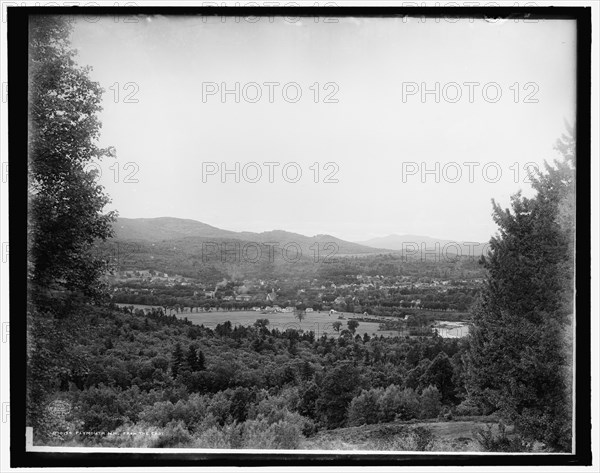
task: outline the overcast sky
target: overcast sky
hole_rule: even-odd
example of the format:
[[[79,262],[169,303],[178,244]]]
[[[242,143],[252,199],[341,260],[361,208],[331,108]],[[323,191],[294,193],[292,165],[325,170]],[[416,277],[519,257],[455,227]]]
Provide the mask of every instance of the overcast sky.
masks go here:
[[[195,219],[224,229],[256,232],[280,229],[311,235],[326,233],[354,242],[388,234],[415,234],[455,240],[486,241],[497,231],[491,217],[491,198],[508,205],[510,195],[521,189],[528,193],[524,166],[556,158],[553,145],[575,113],[575,23],[570,21],[498,22],[465,19],[458,22],[412,19],[340,19],[336,24],[310,18],[249,21],[154,16],[129,23],[110,17],[77,20],[72,39],[80,63],[93,66],[92,77],[105,88],[101,145],[116,147],[116,157],[102,162],[102,180],[121,217],[177,217]],[[221,97],[222,84],[232,91],[239,82],[239,104],[234,93]],[[232,171],[239,162],[239,184],[234,173],[222,176],[222,162]],[[438,82],[440,91],[421,96],[423,85],[434,92]],[[251,161],[259,164],[263,177],[258,177]],[[303,171],[301,176],[295,181],[297,166]]]

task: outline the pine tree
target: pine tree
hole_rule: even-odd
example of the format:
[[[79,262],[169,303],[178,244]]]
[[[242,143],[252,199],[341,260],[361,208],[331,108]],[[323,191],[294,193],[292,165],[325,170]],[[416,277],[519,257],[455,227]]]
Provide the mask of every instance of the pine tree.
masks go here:
[[[197,371],[202,371],[206,369],[205,364],[205,357],[204,353],[200,350],[198,348],[197,353]]]
[[[187,352],[186,357],[186,362],[187,366],[191,372],[192,372],[196,371],[197,365],[197,357],[195,347],[192,345],[190,345]]]
[[[456,400],[455,393],[455,386],[453,380],[454,371],[450,360],[446,353],[441,351],[432,361],[419,381],[420,385],[425,386],[433,385],[433,386],[437,387],[442,397],[442,403],[452,403]]]
[[[196,345],[190,345],[187,353],[186,358],[187,366],[190,370],[192,372],[200,371],[205,369],[204,362],[205,364],[204,354],[200,351]]]
[[[183,366],[185,359],[183,350],[180,343],[178,341],[173,352],[172,359],[171,370],[173,378],[177,377],[180,371]]]
[[[571,338],[573,306],[574,171],[575,145],[572,133],[563,136],[556,147],[564,157],[531,180],[538,195],[528,199],[519,194],[512,197],[512,210],[502,208],[494,202],[494,219],[499,227],[499,234],[490,241],[491,253],[483,261],[488,277],[473,318],[473,326],[469,336],[470,348],[467,360],[467,389],[469,396],[488,411],[498,411],[506,421],[514,423],[518,433],[527,441],[541,441],[551,450],[571,451]]]

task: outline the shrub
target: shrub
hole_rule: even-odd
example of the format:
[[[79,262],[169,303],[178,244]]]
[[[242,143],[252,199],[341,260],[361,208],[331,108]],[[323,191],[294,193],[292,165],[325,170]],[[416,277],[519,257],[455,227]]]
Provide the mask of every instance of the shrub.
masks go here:
[[[519,435],[515,434],[511,437],[508,436],[506,432],[506,427],[503,422],[498,422],[498,435],[494,434],[493,424],[487,424],[485,429],[478,429],[476,435],[476,439],[484,451],[491,452],[516,452],[531,451],[531,445],[523,441],[523,440]]]
[[[435,437],[431,430],[425,427],[417,427],[403,430],[400,435],[396,435],[392,438],[376,445],[376,448],[382,450],[395,451],[429,451],[433,449],[434,445]]]
[[[187,447],[192,441],[192,437],[182,421],[171,421],[165,428],[163,433],[153,443],[150,447],[157,448]]]
[[[173,420],[174,405],[169,401],[165,401],[163,402],[158,402],[147,408],[142,411],[139,416],[142,421],[154,426],[163,427]]]
[[[455,414],[458,416],[475,416],[482,415],[482,411],[471,399],[466,399],[460,403],[455,409]]]
[[[389,422],[395,420],[409,420],[419,416],[420,406],[420,401],[419,397],[412,388],[407,388],[403,389],[396,385],[391,385],[386,388],[381,397],[380,402],[380,422]]]
[[[438,421],[449,421],[453,420],[453,415],[452,410],[447,406],[443,406],[438,415]]]
[[[433,418],[437,417],[440,411],[441,407],[441,395],[436,386],[430,386],[424,389],[421,395],[421,418]]]
[[[304,423],[298,421],[301,416],[297,415],[295,420],[292,414],[285,420],[281,420],[271,425],[264,416],[260,415],[257,419],[251,420],[244,423],[243,430],[242,448],[263,449],[297,449],[302,438],[301,430]]]
[[[198,438],[194,441],[193,447],[197,448],[225,449],[231,448],[228,437],[222,429],[217,426],[214,426],[201,433]]]
[[[380,401],[383,391],[382,389],[372,389],[368,390],[364,390],[357,396],[352,399],[348,408],[348,425],[353,426],[358,426],[366,424],[374,424],[379,422]]]
[[[231,404],[230,397],[224,391],[220,391],[213,396],[209,404],[208,411],[209,413],[213,414],[218,421],[220,425],[224,425],[231,420]]]

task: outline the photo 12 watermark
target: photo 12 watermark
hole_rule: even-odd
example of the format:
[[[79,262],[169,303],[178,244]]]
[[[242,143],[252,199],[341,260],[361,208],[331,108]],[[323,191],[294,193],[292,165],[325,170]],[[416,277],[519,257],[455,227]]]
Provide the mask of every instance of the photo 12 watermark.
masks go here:
[[[293,16],[293,7],[307,6],[316,7],[338,7],[337,2],[325,1],[326,2],[314,1],[310,2],[310,4],[294,2],[283,2],[266,0],[258,2],[254,1],[244,2],[228,2],[206,1],[200,4],[204,7],[225,7],[229,6],[242,7],[285,7],[290,9],[290,16],[286,15],[282,17],[284,22],[299,26],[306,22],[329,24],[339,23],[340,19],[334,16],[326,15]],[[259,22],[276,23],[276,17],[268,15],[264,16],[216,15],[204,14],[202,17],[202,22],[207,23],[219,23],[233,22],[238,23],[242,22],[255,24]]]
[[[142,250],[142,246],[137,243],[121,241],[102,243],[93,247],[92,250],[92,254],[95,259],[106,262],[109,268],[114,271],[118,271],[127,266],[135,262],[134,255],[140,254]]]
[[[464,241],[460,242],[456,241],[444,242],[410,242],[402,242],[401,257],[403,261],[411,261],[432,262],[436,263],[443,262],[455,262],[459,260],[464,259],[472,261],[477,260],[483,256],[486,257],[490,255],[491,247],[489,243],[474,242]]]
[[[540,165],[534,162],[519,163],[515,161],[509,165],[505,165],[492,161],[483,163],[479,162],[424,162],[408,161],[401,164],[401,183],[411,182],[432,183],[471,183],[482,182],[494,184],[499,182],[504,177],[508,176],[516,183],[523,183],[530,184],[535,177],[539,175]]]
[[[301,261],[303,257],[307,257],[315,263],[321,263],[339,253],[339,245],[335,242],[315,242],[308,247],[309,254],[304,253],[301,245],[296,242],[281,243],[277,242],[220,242],[202,242],[201,257],[203,262],[242,263],[258,263],[266,261],[270,263],[280,260],[289,263],[295,263]]]
[[[330,104],[339,103],[338,94],[341,87],[335,82],[330,81],[324,83],[316,82],[304,86],[296,82],[288,82],[282,83],[277,81],[255,82],[237,82],[229,83],[223,81],[219,83],[212,81],[210,82],[202,82],[201,87],[202,103],[216,102],[225,103],[273,103],[278,102],[294,104],[300,102],[309,102]]]
[[[112,92],[112,98],[114,103],[135,104],[139,103],[139,99],[136,95],[139,93],[140,89],[139,85],[135,82],[127,82],[123,83],[115,82],[107,88]]]
[[[223,162],[202,162],[202,183],[215,182],[219,179],[221,183],[271,183],[269,184],[284,182],[293,184],[299,182],[304,177],[314,183],[335,184],[340,182],[337,177],[340,167],[336,162],[329,162],[323,163],[315,162],[308,166],[303,166],[297,162],[277,162],[272,161],[263,163],[251,162],[242,163],[238,162],[229,163]]]
[[[408,81],[401,84],[402,103],[412,103],[417,102],[424,103],[487,103],[492,104],[499,103],[501,100],[516,103],[535,104],[539,103],[538,95],[540,88],[538,83],[530,81],[524,82],[515,82],[504,86],[497,82],[487,82],[483,83],[475,81],[460,82],[422,82]]]
[[[13,2],[15,1],[2,2],[2,22],[7,23],[7,15],[9,7],[88,7],[81,11],[81,15],[76,15],[77,10],[74,10],[72,15],[65,15],[70,18],[81,17],[85,22],[92,23],[97,23],[102,18],[110,17],[116,23],[139,23],[138,15],[100,14],[94,14],[94,7],[137,7],[138,3],[130,1],[122,2],[114,0],[107,2],[81,2],[74,0],[67,0],[58,2],[51,1],[47,2]]]

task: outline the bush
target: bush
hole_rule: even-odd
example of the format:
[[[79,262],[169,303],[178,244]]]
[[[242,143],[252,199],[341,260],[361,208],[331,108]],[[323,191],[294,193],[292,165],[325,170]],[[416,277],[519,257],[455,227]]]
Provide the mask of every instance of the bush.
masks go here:
[[[430,386],[424,389],[421,395],[421,418],[433,418],[437,417],[440,411],[441,407],[441,395],[436,386]]]
[[[470,399],[466,399],[460,403],[455,409],[455,414],[458,416],[478,416],[483,414],[482,410]]]
[[[217,426],[214,426],[201,433],[198,438],[194,442],[194,447],[197,448],[226,449],[230,449],[230,445],[228,437],[224,431]]]
[[[174,405],[169,401],[165,401],[163,402],[158,402],[147,408],[142,411],[139,416],[142,421],[154,426],[163,427],[173,420]]]
[[[395,420],[409,420],[419,416],[420,408],[420,398],[412,388],[401,389],[399,386],[391,385],[386,388],[380,400],[380,418],[382,422],[389,422]]]
[[[242,448],[261,449],[297,449],[302,438],[301,432],[303,423],[297,422],[292,419],[286,420],[281,420],[271,425],[264,416],[260,415],[257,419],[244,422],[243,429]]]
[[[184,447],[189,446],[192,441],[192,437],[182,421],[174,422],[176,421],[171,421],[165,428],[163,433],[153,443],[150,447],[157,448],[163,448]]]
[[[476,435],[476,439],[484,451],[491,452],[518,452],[531,451],[531,445],[523,441],[521,437],[515,434],[510,438],[506,432],[506,427],[503,422],[498,422],[498,435],[494,434],[493,424],[487,424],[485,429],[478,429]]]
[[[402,432],[401,435],[396,435],[391,439],[378,443],[375,447],[380,450],[397,451],[429,451],[433,449],[434,445],[435,437],[431,430],[425,427],[415,427]]]
[[[454,416],[453,415],[452,411],[448,406],[444,406],[441,410],[438,415],[438,421],[444,422],[445,421],[452,421]]]
[[[220,425],[225,425],[231,421],[231,401],[229,396],[224,391],[220,391],[214,395],[209,403],[208,412],[214,415],[218,421]]]
[[[382,389],[372,389],[368,390],[364,390],[357,396],[352,399],[348,408],[348,425],[353,426],[358,426],[366,424],[374,424],[379,422],[380,401],[383,391]]]

